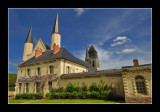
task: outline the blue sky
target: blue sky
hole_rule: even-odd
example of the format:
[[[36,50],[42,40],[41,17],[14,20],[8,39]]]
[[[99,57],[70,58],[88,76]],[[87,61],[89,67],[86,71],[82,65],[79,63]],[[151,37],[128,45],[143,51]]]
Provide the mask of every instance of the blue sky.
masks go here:
[[[70,53],[79,58],[83,60],[85,59],[85,52],[86,46],[90,47],[91,43],[94,46],[98,53],[98,57],[100,61],[100,69],[109,69],[120,68],[123,66],[128,66],[133,65],[133,59],[137,58],[139,60],[139,64],[145,64],[152,63],[152,47],[152,23],[151,25],[152,18],[152,9],[109,9],[105,8],[101,9],[82,8],[60,9],[56,8],[52,9],[14,9],[10,8],[12,9],[8,9],[8,35],[9,33],[8,40],[8,54],[8,68],[9,66],[8,72],[13,73],[17,73],[18,69],[17,65],[21,62],[23,57],[24,43],[28,33],[32,24],[33,42],[34,42],[33,47],[37,42],[40,34],[42,40],[46,43],[51,44],[51,35],[56,15],[58,12],[61,34],[61,47],[64,46]]]

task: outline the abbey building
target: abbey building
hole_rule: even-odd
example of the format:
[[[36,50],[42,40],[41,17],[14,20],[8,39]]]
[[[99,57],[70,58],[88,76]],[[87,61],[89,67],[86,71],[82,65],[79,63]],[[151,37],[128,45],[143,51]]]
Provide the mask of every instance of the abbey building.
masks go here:
[[[98,53],[92,44],[89,49],[89,51],[86,47],[86,54],[85,61],[81,60],[74,56],[65,48],[61,46],[61,39],[64,39],[61,36],[59,20],[57,14],[54,25],[51,38],[51,43],[50,45],[42,41],[43,39],[40,35],[38,41],[34,48],[33,47],[32,26],[30,29],[27,37],[24,44],[23,61],[18,65],[17,82],[16,80],[15,94],[28,93],[37,93],[41,92],[45,94],[50,92],[51,88],[65,87],[69,82],[76,84],[81,84],[85,82],[88,85],[94,82],[99,83],[101,79],[108,84],[112,84],[113,88],[113,93],[118,96],[125,98],[125,102],[144,101],[151,102],[151,84],[152,68],[150,64],[139,65],[137,58],[133,60],[133,66],[123,66],[122,69],[118,69],[100,70],[100,63],[98,57]]]

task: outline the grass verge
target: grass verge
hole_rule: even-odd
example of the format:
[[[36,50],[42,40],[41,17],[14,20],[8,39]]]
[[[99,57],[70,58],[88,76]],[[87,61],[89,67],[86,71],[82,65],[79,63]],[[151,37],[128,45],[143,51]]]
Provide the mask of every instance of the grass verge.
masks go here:
[[[92,99],[41,99],[39,100],[25,99],[20,100],[22,99],[18,100],[9,100],[9,104],[22,104],[20,103],[24,104],[22,103],[27,104],[114,104],[117,102],[113,101],[100,100]]]

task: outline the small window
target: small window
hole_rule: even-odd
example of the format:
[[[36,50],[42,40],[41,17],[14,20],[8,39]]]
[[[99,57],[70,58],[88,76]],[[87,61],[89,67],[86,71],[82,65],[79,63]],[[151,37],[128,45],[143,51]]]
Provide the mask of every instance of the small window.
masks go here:
[[[137,89],[137,93],[146,94],[145,80],[144,79],[142,76],[137,76],[135,79]]]
[[[40,83],[38,81],[36,84],[36,93],[40,93]]]
[[[92,62],[94,68],[95,65],[93,60],[93,64]]]
[[[53,74],[54,73],[54,69],[53,66],[49,66],[50,70],[50,74]]]
[[[52,86],[52,82],[48,82],[49,90],[49,92],[51,92]]]
[[[67,66],[66,68],[66,72],[68,75],[71,71],[69,70],[71,70],[69,66]]]
[[[19,83],[19,94],[21,94],[21,89],[22,83]]]
[[[27,75],[30,76],[30,69],[27,69]]]
[[[37,74],[40,75],[41,75],[40,68],[39,66],[37,69]]]
[[[29,93],[29,83],[26,83],[26,93]]]

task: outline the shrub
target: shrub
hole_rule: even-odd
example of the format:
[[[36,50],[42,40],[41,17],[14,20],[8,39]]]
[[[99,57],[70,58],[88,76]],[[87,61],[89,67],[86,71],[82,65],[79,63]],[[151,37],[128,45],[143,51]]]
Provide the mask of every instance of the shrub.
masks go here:
[[[73,92],[75,88],[73,84],[71,83],[69,83],[66,88],[66,92]]]
[[[83,82],[81,87],[82,91],[88,91],[87,85]]]
[[[23,94],[17,94],[15,98],[18,99],[42,99],[43,97],[43,93],[25,93]]]
[[[80,89],[79,85],[75,87],[74,90],[74,91],[79,92],[80,90]]]
[[[65,98],[70,98],[70,94],[71,96],[70,92],[66,92],[65,94]]]
[[[108,91],[107,96],[109,100],[112,100],[114,97],[113,93],[110,91]]]
[[[107,100],[112,100],[114,97],[113,93],[110,91],[104,91],[103,96],[104,94],[104,99]]]
[[[89,87],[89,90],[90,92],[95,91],[100,91],[100,87],[99,86],[98,87],[96,83],[92,83]]]
[[[90,94],[90,97],[93,98],[100,98],[100,92],[96,91],[92,91]]]
[[[87,95],[87,92],[83,92],[79,94],[80,98],[85,99]]]
[[[78,94],[77,91],[72,92],[70,94],[70,98],[77,98]]]

